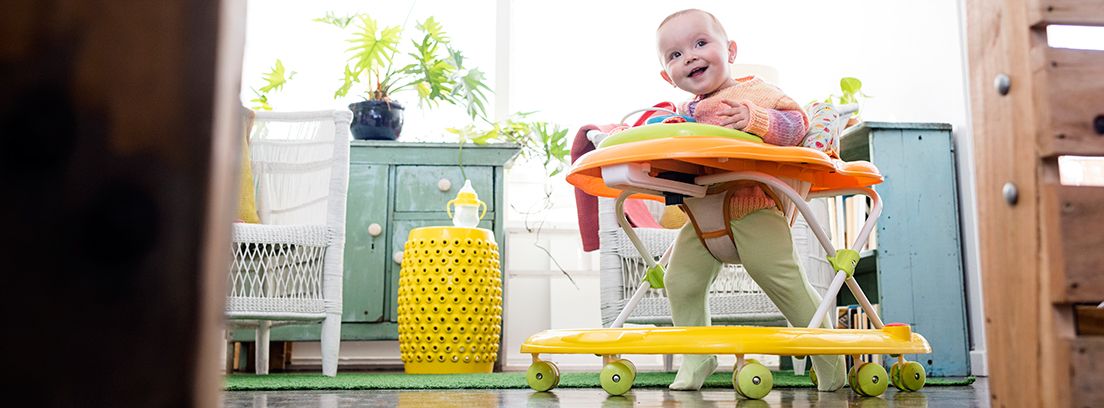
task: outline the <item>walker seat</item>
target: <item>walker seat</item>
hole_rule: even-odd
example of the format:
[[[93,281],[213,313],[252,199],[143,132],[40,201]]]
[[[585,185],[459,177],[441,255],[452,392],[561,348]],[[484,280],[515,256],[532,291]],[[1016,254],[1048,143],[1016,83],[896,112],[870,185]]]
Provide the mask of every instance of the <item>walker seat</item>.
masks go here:
[[[905,324],[884,325],[852,275],[859,258],[857,249],[863,246],[881,210],[880,197],[870,187],[885,180],[874,165],[866,161],[844,162],[812,148],[769,145],[751,134],[711,125],[690,122],[652,124],[625,129],[602,140],[597,149],[580,157],[570,170],[566,181],[592,195],[614,198],[618,223],[648,265],[647,275],[609,329],[549,330],[533,335],[522,344],[520,352],[532,354],[533,360],[526,377],[533,390],[546,391],[558,385],[559,372],[554,363],[540,359],[539,354],[599,354],[605,365],[600,374],[600,384],[612,396],[628,392],[636,375],[635,366],[619,354],[735,354],[737,361],[733,376],[733,388],[745,398],[760,399],[772,389],[772,373],[759,363],[743,356],[747,354],[770,354],[786,356],[823,355],[854,355],[856,363],[847,374],[850,387],[863,396],[882,395],[890,382],[902,391],[918,391],[927,378],[920,363],[903,359],[905,354],[931,353],[928,341]],[[826,252],[836,274],[814,317],[807,328],[727,326],[640,328],[622,328],[624,321],[648,289],[662,287],[664,268],[670,249],[657,262],[640,241],[624,214],[623,203],[629,196],[682,205],[707,248],[721,262],[735,262],[731,239],[704,227],[727,229],[725,191],[749,183],[762,183],[791,222],[800,211]],[[868,219],[849,249],[836,250],[805,200],[843,194],[863,194],[873,201]],[[867,313],[875,330],[839,330],[819,328],[844,282]],[[879,364],[861,362],[861,354],[890,354],[898,358],[889,373]],[[810,370],[811,379],[816,383],[815,371]]]

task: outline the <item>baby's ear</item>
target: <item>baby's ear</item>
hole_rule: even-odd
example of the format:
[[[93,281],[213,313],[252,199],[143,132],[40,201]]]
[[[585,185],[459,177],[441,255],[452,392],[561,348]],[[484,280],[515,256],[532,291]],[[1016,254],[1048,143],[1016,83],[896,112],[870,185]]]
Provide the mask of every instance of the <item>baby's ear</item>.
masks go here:
[[[661,70],[660,74],[661,78],[665,80],[668,83],[674,85],[668,74],[665,70]]]
[[[728,61],[729,63],[733,63],[735,59],[737,52],[737,46],[734,40],[729,40],[728,45]]]

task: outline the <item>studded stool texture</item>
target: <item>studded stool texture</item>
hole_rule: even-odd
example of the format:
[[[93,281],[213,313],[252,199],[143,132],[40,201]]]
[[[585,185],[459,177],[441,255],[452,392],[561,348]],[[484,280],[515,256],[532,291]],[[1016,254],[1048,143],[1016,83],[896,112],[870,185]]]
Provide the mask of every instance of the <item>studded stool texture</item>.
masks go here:
[[[490,230],[475,228],[449,227],[427,227],[412,230],[404,248],[399,283],[398,303],[399,343],[406,374],[470,373],[490,373],[496,359],[501,332],[502,300],[502,286],[498,247]]]

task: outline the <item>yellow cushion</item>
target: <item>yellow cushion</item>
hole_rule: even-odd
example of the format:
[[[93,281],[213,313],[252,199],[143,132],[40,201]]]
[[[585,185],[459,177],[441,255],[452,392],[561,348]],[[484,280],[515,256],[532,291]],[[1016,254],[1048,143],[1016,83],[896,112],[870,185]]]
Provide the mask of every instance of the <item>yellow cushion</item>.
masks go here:
[[[688,220],[687,215],[677,206],[666,206],[658,223],[663,227],[669,229],[677,229],[682,227]]]
[[[241,222],[250,223],[260,223],[256,205],[253,175],[251,164],[249,146],[249,138],[255,114],[250,110],[244,109],[243,125],[244,131],[241,165],[242,165],[240,184],[239,206],[237,220]]]

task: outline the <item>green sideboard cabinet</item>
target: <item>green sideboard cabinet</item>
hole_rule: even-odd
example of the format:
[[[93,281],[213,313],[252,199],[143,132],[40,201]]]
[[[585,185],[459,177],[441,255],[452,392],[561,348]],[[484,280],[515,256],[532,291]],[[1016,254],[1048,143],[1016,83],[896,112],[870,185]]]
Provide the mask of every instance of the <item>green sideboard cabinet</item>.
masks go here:
[[[494,231],[495,240],[500,244],[500,258],[505,260],[504,211],[504,169],[510,165],[521,150],[514,144],[464,145],[462,150],[458,144],[381,141],[351,141],[349,182],[346,221],[346,244],[344,258],[342,340],[397,340],[397,298],[401,253],[410,230],[418,227],[452,225],[445,204],[455,197],[467,177],[488,209],[479,226]],[[315,341],[319,339],[320,324],[302,324],[272,328],[273,341]],[[232,338],[238,341],[253,341],[253,330],[236,330]]]

